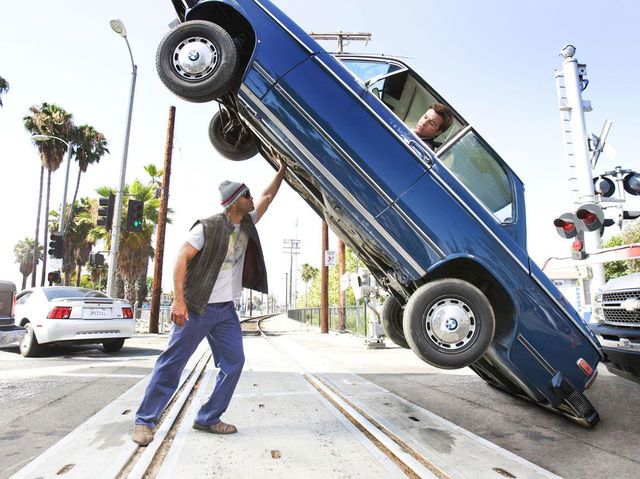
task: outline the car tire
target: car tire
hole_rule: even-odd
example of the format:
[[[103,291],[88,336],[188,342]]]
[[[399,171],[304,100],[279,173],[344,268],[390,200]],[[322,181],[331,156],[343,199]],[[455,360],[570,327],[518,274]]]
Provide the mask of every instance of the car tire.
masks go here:
[[[381,319],[385,334],[389,339],[397,345],[403,348],[410,349],[404,334],[403,327],[403,314],[402,307],[398,299],[393,296],[389,296],[383,304],[381,311]]]
[[[214,115],[209,125],[209,138],[215,150],[227,159],[234,161],[242,161],[254,157],[258,152],[258,148],[254,136],[247,128],[240,124],[236,125],[232,125],[230,116],[228,112],[222,110]]]
[[[495,330],[495,318],[492,306],[484,294],[476,287],[468,282],[457,279],[441,279],[423,285],[414,292],[406,305],[403,317],[403,328],[406,339],[410,347],[423,361],[443,369],[455,369],[467,366],[482,357],[491,343]]]
[[[124,338],[119,338],[121,339],[116,339],[108,341],[104,341],[102,344],[103,350],[106,352],[111,353],[120,351],[123,347],[125,340]]]
[[[25,334],[20,341],[19,346],[21,355],[25,357],[34,357],[40,354],[42,350],[42,346],[38,342],[37,338],[36,338],[34,329],[31,323],[27,323],[23,325],[26,330]]]
[[[187,101],[200,103],[214,100],[230,92],[233,86],[239,65],[238,54],[232,38],[222,27],[207,21],[195,20],[179,24],[160,41],[156,56],[156,66],[160,79],[168,89],[178,96]]]

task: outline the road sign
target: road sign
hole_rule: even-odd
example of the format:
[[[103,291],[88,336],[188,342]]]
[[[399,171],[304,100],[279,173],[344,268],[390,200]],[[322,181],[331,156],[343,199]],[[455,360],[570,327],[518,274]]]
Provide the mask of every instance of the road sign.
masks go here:
[[[324,260],[325,266],[336,266],[337,262],[337,258],[336,251],[334,250],[326,250]]]

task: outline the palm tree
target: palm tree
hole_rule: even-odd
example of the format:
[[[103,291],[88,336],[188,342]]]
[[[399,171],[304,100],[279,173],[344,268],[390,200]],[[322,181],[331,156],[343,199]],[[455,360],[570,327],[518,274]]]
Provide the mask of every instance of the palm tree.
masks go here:
[[[308,283],[316,278],[319,272],[319,269],[307,263],[306,263],[301,266],[301,277],[305,285],[305,309],[308,305],[307,306],[308,287]]]
[[[83,125],[73,128],[72,135],[72,143],[74,146],[74,154],[79,166],[77,181],[71,205],[75,204],[80,183],[81,175],[86,172],[89,165],[99,162],[104,155],[110,151],[107,148],[107,141],[102,133],[98,132],[91,125]],[[68,225],[73,221],[74,210],[71,207],[69,221],[64,223]]]
[[[145,171],[150,177],[150,184],[156,186],[155,191],[156,197],[160,197],[162,185],[161,179],[164,173],[164,169],[159,169],[156,165],[150,164],[143,167]]]
[[[72,115],[57,105],[44,103],[39,107],[33,106],[29,109],[31,114],[23,118],[25,128],[32,135],[36,134],[54,136],[64,139],[68,139],[73,128]],[[33,142],[40,154],[42,164],[35,240],[34,245],[34,259],[36,257],[42,198],[42,177],[45,168],[47,171],[47,190],[45,211],[49,213],[49,206],[51,183],[51,175],[62,163],[67,147],[65,143],[55,139]],[[45,285],[46,264],[47,258],[44,254],[41,281],[41,286]],[[44,234],[45,242],[48,235],[48,221],[46,221]],[[35,270],[32,279],[32,286],[35,286]],[[34,270],[36,261],[34,260]]]
[[[25,238],[17,243],[14,248],[14,252],[16,260],[15,262],[19,264],[19,270],[23,277],[21,290],[25,290],[26,286],[27,276],[33,272],[33,262],[34,240],[30,238]],[[39,245],[37,259],[41,261],[43,254],[43,247]]]
[[[6,94],[9,90],[9,83],[2,77],[0,77],[0,107],[3,106],[1,95]]]
[[[94,242],[89,239],[89,232],[94,228],[94,220],[93,213],[97,208],[97,202],[88,198],[82,198],[79,202],[75,203],[73,209],[75,215],[71,223],[67,225],[64,243],[64,255],[62,265],[62,269],[65,275],[64,285],[69,285],[73,271],[77,269],[76,284],[79,287],[82,266],[86,264],[89,258]]]

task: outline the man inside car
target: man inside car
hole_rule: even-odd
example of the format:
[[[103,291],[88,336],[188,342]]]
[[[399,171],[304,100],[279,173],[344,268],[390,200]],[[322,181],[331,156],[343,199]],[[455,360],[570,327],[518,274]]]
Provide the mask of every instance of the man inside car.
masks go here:
[[[434,151],[442,145],[442,143],[434,140],[450,127],[453,121],[453,114],[450,108],[443,104],[436,102],[428,107],[426,112],[418,121],[415,128],[413,130],[416,135]]]

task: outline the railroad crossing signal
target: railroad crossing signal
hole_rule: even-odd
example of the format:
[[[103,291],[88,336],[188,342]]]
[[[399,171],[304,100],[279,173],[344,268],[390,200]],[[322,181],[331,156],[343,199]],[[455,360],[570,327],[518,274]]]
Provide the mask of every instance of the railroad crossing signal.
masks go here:
[[[59,259],[63,258],[64,246],[63,238],[62,234],[57,232],[53,232],[55,233],[51,233],[48,253],[50,257]]]
[[[128,208],[126,222],[126,230],[129,232],[138,232],[142,231],[143,221],[143,211],[144,205],[142,201],[130,199],[128,202]]]
[[[108,197],[99,197],[99,205],[97,222],[97,226],[104,226],[107,231],[110,231],[112,227],[113,218],[115,207],[115,195],[111,192]]]

